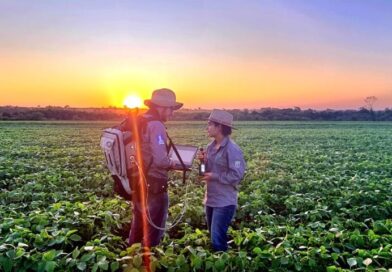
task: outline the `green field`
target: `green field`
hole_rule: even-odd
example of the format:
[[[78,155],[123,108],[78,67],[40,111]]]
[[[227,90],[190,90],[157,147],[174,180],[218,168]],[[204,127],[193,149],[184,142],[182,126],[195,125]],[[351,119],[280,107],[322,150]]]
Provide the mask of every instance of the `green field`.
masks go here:
[[[239,122],[233,137],[243,150],[249,168],[240,188],[239,204],[235,221],[229,232],[231,249],[226,253],[212,254],[205,223],[202,202],[204,188],[197,180],[194,172],[188,179],[188,186],[182,186],[181,175],[173,174],[170,190],[170,221],[178,216],[184,204],[187,209],[181,223],[170,230],[159,247],[152,249],[151,266],[153,271],[300,271],[324,271],[363,270],[392,271],[392,259],[392,123],[332,122]],[[0,271],[116,271],[122,268],[128,271],[141,271],[142,257],[140,246],[127,247],[122,236],[131,219],[130,205],[112,193],[112,181],[103,163],[104,159],[99,146],[99,138],[102,129],[114,124],[99,122],[0,122]],[[168,124],[168,131],[176,143],[203,145],[207,144],[203,122],[174,122]]]

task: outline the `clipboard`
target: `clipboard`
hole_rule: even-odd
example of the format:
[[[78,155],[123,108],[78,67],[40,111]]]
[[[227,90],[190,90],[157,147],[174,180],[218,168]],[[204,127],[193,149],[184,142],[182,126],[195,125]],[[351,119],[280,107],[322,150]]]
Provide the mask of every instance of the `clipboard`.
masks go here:
[[[175,145],[176,148],[184,164],[186,169],[184,169],[176,153],[173,148],[174,147],[170,147],[169,153],[169,157],[175,164],[173,168],[175,169],[173,170],[190,170],[191,168],[197,152],[198,151],[198,147],[189,145]]]

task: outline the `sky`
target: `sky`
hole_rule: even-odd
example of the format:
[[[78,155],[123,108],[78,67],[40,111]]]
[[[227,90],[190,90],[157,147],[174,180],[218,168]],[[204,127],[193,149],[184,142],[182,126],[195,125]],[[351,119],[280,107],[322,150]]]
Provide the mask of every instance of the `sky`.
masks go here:
[[[392,0],[324,0],[277,0],[239,1],[224,0],[204,1],[115,1],[56,1],[42,0],[36,1],[0,0],[0,105],[95,107],[122,106],[127,95],[135,95],[147,100],[154,89],[165,87],[175,91],[178,101],[183,102],[186,108],[253,108],[273,107],[282,108],[295,107],[319,109],[357,109],[365,105],[364,99],[369,96],[376,96],[375,109],[392,108]]]

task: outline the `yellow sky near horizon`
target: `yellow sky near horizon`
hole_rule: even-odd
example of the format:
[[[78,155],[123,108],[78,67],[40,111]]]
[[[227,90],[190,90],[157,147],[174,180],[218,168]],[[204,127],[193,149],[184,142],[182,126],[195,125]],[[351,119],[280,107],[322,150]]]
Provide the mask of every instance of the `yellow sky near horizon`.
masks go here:
[[[335,107],[340,108],[357,108],[363,105],[363,99],[367,96],[373,95],[378,97],[380,102],[391,101],[388,91],[392,81],[387,75],[377,71],[373,72],[349,65],[345,67],[337,67],[327,61],[321,65],[310,63],[292,63],[279,60],[257,59],[250,61],[240,59],[215,57],[202,58],[191,54],[176,59],[169,63],[164,60],[133,60],[131,56],[122,60],[114,59],[101,59],[96,55],[85,56],[65,52],[61,57],[57,54],[34,52],[19,52],[19,54],[3,54],[0,69],[0,88],[1,96],[0,105],[39,106],[54,105],[54,106],[93,107],[122,106],[126,97],[130,95],[135,95],[145,99],[150,97],[152,90],[163,87],[173,88],[179,100],[184,103],[186,108],[212,108],[216,107],[229,108],[291,107],[295,106],[317,108]]]

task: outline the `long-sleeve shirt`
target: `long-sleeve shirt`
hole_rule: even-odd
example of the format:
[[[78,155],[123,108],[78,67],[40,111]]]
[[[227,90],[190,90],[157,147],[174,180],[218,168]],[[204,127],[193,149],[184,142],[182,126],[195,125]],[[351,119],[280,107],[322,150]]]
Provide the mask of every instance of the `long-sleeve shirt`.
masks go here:
[[[211,172],[212,176],[211,180],[207,182],[207,189],[205,195],[204,204],[211,207],[222,207],[230,205],[237,205],[238,199],[238,191],[237,187],[244,175],[246,166],[242,151],[236,143],[228,137],[225,137],[221,143],[219,149],[215,150],[216,141],[212,141],[207,147],[206,172]]]
[[[161,121],[154,120],[148,122],[146,126],[145,133],[141,133],[142,141],[141,145],[142,149],[142,154],[144,166],[147,171],[147,175],[152,177],[166,179],[168,178],[168,170],[170,166],[170,160],[168,156],[166,145],[167,145],[167,138],[166,129],[164,125]]]

